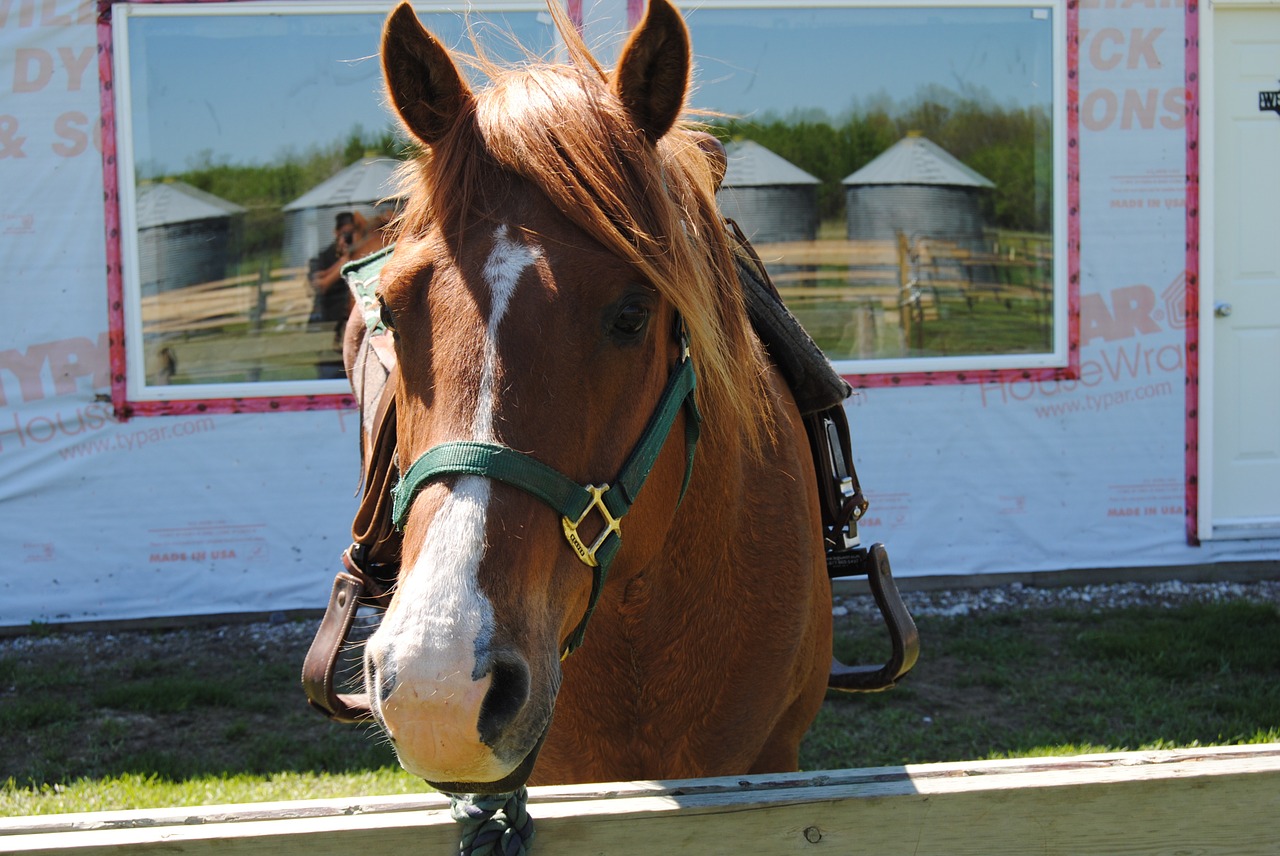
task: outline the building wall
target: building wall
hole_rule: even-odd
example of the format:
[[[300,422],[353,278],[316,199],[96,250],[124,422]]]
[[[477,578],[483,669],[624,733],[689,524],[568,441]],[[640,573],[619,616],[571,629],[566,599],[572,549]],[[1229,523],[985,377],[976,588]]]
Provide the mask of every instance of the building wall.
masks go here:
[[[846,226],[848,239],[894,239],[899,232],[913,238],[917,235],[961,243],[971,242],[980,243],[983,238],[983,223],[977,194],[981,192],[974,188],[933,185],[892,184],[888,185],[855,185],[846,187]]]
[[[722,214],[736,221],[750,240],[759,243],[815,240],[818,227],[816,185],[793,185],[789,186],[724,187],[716,195]]]
[[[234,222],[232,218],[216,218],[205,220],[176,223],[139,230],[139,257],[141,289],[144,295],[154,294],[167,290],[225,278],[228,261],[234,258],[232,248]]]
[[[102,161],[93,135],[99,119],[94,4],[23,0],[0,17],[0,253],[7,270],[0,292],[0,532],[0,625],[322,607],[349,531],[358,466],[355,414],[345,411],[153,417],[116,422],[101,397],[110,390]],[[1186,536],[1186,304],[1184,8],[1103,3],[1079,4],[1081,378],[1056,382],[1007,381],[860,390],[848,403],[859,475],[872,502],[863,537],[888,543],[899,575],[957,575],[1280,559],[1275,542],[1221,542],[1189,547]]]

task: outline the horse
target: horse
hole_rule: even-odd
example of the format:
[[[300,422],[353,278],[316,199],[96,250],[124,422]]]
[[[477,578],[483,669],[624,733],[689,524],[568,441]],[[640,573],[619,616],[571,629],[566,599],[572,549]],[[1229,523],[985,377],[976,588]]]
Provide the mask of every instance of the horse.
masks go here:
[[[350,374],[370,326],[385,326],[393,345],[394,454],[402,473],[394,494],[400,569],[380,624],[364,646],[363,671],[371,711],[407,771],[448,792],[504,793],[523,785],[731,775],[796,770],[800,742],[823,702],[831,663],[832,617],[813,460],[793,395],[750,325],[715,192],[725,168],[723,150],[685,114],[692,54],[687,27],[667,0],[652,0],[612,71],[600,66],[555,1],[547,3],[564,40],[569,61],[496,65],[474,57],[487,82],[473,90],[452,53],[425,29],[407,2],[385,20],[380,52],[388,102],[420,153],[407,164],[395,245],[377,279],[375,319],[353,320],[345,352]]]

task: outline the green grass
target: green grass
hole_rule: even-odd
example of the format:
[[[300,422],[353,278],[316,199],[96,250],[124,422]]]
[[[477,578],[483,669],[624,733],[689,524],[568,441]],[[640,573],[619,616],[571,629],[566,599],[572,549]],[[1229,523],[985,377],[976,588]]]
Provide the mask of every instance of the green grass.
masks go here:
[[[415,793],[428,790],[421,781],[397,768],[385,768],[344,774],[304,773],[205,775],[175,781],[155,773],[123,773],[103,779],[80,778],[65,784],[44,785],[37,788],[20,788],[12,781],[0,784],[0,816],[117,810],[124,808],[153,808],[171,806],[217,805],[284,800],[350,797],[355,794],[384,794]]]
[[[871,695],[830,694],[801,751],[802,768],[810,770],[1238,743],[1280,742],[1280,613],[1274,606],[1228,603],[1167,609],[1041,610],[956,618],[920,617],[922,655],[914,672],[894,691]],[[422,782],[400,770],[389,747],[366,728],[332,724],[306,708],[296,679],[308,639],[270,649],[268,656],[235,645],[169,654],[164,636],[138,634],[122,656],[89,656],[70,646],[42,647],[43,654],[0,655],[0,815],[9,815],[416,792],[426,789]],[[845,617],[837,623],[837,653],[847,662],[881,661],[888,653],[881,626]]]
[[[891,693],[860,697],[831,695],[802,750],[802,765],[810,769],[1105,751],[1280,741],[1280,613],[1272,606],[1233,603],[1168,609],[1133,609],[1102,612],[1034,611],[965,618],[922,618],[922,655],[916,671]],[[882,658],[873,629],[852,625],[842,636],[839,653],[863,660]]]
[[[878,315],[874,325],[857,325],[854,313],[868,311],[855,301],[823,298],[791,301],[790,308],[823,351],[832,359],[857,358],[865,347],[868,356],[878,358],[996,354],[1041,353],[1052,347],[1046,308],[1026,299],[999,300],[987,295],[975,300],[971,305],[956,295],[940,295],[937,302],[940,315],[928,319],[912,332],[912,341],[900,342],[897,322]],[[871,331],[875,341],[866,344],[858,340],[859,330]]]

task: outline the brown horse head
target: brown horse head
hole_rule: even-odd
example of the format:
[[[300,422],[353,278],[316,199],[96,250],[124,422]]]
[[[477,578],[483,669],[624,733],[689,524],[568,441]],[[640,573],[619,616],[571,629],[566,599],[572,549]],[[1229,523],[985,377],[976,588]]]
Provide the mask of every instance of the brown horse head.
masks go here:
[[[550,3],[573,62],[482,69],[489,82],[482,91],[469,88],[452,57],[403,3],[388,17],[381,56],[390,100],[404,126],[424,147],[408,173],[409,196],[398,226],[398,243],[378,285],[384,320],[394,331],[400,381],[396,396],[398,455],[402,471],[436,448],[500,449],[584,487],[609,484],[625,469],[689,348],[698,375],[697,402],[708,423],[702,444],[713,455],[756,453],[772,439],[774,406],[762,352],[750,333],[713,194],[724,170],[723,151],[680,122],[689,79],[690,47],[682,18],[665,0],[651,0],[646,18],[625,47],[614,73],[598,67],[555,3]],[[556,507],[535,491],[500,477],[456,467],[413,486],[403,499],[403,549],[399,581],[380,628],[366,646],[366,678],[372,706],[406,769],[450,791],[507,791],[527,779],[551,722],[561,682],[562,655],[599,598],[601,614],[613,615],[623,586],[670,557],[680,517],[699,503],[697,483],[683,505],[692,407],[672,411],[671,431],[660,439],[642,493],[632,496],[606,586],[571,546]],[[606,525],[604,513],[588,508],[582,524],[586,544]],[[589,636],[581,658],[605,657]]]

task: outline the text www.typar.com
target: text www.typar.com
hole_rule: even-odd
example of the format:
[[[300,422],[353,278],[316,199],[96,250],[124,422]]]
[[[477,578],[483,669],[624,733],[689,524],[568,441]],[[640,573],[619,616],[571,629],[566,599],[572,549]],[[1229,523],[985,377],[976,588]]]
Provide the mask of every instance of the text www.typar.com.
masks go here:
[[[91,456],[107,452],[130,451],[137,451],[145,447],[174,439],[211,432],[216,429],[216,421],[211,417],[205,417],[175,423],[123,432],[107,437],[102,437],[84,441],[59,450],[59,454],[65,460]]]
[[[1034,409],[1039,418],[1050,418],[1084,412],[1103,412],[1117,407],[1174,394],[1175,388],[1173,382],[1165,381],[1128,389],[1086,394],[1080,397],[1048,404],[1036,405]]]

